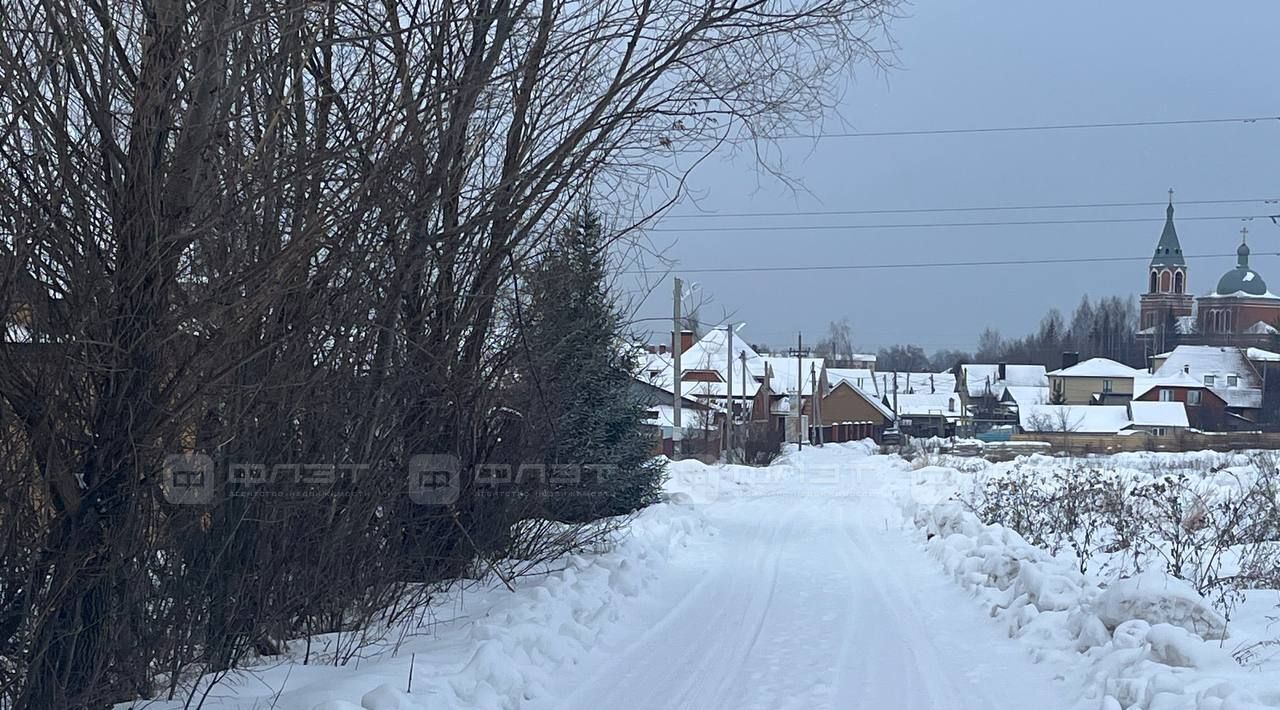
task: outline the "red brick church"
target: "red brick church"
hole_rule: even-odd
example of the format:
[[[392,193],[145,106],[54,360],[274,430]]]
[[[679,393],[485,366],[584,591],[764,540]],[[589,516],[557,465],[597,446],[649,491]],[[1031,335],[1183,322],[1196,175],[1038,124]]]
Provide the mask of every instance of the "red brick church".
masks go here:
[[[1188,267],[1184,258],[1173,221],[1174,207],[1170,190],[1170,203],[1166,211],[1166,221],[1149,266],[1146,291],[1141,297],[1139,338],[1149,344],[1151,352],[1164,352],[1179,344],[1220,345],[1273,347],[1280,336],[1280,296],[1271,293],[1261,275],[1249,266],[1250,250],[1247,243],[1247,229],[1243,229],[1235,267],[1222,275],[1213,292],[1197,298],[1190,294]]]

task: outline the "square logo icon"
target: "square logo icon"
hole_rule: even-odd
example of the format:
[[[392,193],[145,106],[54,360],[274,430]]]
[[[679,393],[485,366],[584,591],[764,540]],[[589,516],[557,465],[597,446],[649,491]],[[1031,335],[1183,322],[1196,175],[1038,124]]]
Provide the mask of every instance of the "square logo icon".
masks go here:
[[[216,495],[215,467],[212,458],[203,454],[172,454],[166,456],[163,463],[161,484],[163,495],[168,502],[178,505],[202,505],[212,503]]]
[[[409,459],[409,498],[418,505],[449,505],[457,502],[461,491],[460,463],[456,456],[449,454],[418,454]]]

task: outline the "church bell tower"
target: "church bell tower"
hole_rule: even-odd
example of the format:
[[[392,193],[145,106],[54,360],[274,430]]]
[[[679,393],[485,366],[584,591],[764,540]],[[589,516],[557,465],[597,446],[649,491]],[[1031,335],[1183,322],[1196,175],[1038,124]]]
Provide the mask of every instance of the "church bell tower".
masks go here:
[[[1187,267],[1173,221],[1174,210],[1172,189],[1170,189],[1165,223],[1147,272],[1147,286],[1140,300],[1140,334],[1155,337],[1158,349],[1162,336],[1173,336],[1177,334],[1167,332],[1176,319],[1193,315],[1194,299],[1187,291],[1188,278]]]

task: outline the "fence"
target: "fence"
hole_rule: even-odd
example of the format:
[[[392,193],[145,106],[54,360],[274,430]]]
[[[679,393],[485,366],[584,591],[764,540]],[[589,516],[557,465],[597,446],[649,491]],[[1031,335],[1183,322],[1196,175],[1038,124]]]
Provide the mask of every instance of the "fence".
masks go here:
[[[1164,436],[1158,436],[1142,433],[1135,433],[1127,435],[1110,435],[1045,432],[1014,434],[1010,440],[1017,442],[1046,442],[1056,451],[1064,451],[1074,454],[1108,453],[1142,451],[1165,451],[1176,452],[1205,450],[1224,451],[1247,449],[1280,449],[1280,432],[1200,432],[1183,431]]]
[[[871,438],[879,444],[883,430],[883,425],[865,421],[863,422],[843,422],[830,424],[819,427],[810,427],[809,442],[838,443],[861,440]]]

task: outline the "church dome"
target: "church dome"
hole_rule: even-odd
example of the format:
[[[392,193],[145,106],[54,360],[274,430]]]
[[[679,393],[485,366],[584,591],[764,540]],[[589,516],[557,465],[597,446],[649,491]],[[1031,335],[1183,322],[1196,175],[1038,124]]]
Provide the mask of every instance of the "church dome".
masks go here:
[[[1242,243],[1237,250],[1238,263],[1236,267],[1222,276],[1215,291],[1215,295],[1232,295],[1238,293],[1259,296],[1266,295],[1268,291],[1267,286],[1260,274],[1250,268],[1248,262],[1250,250],[1246,243]]]

